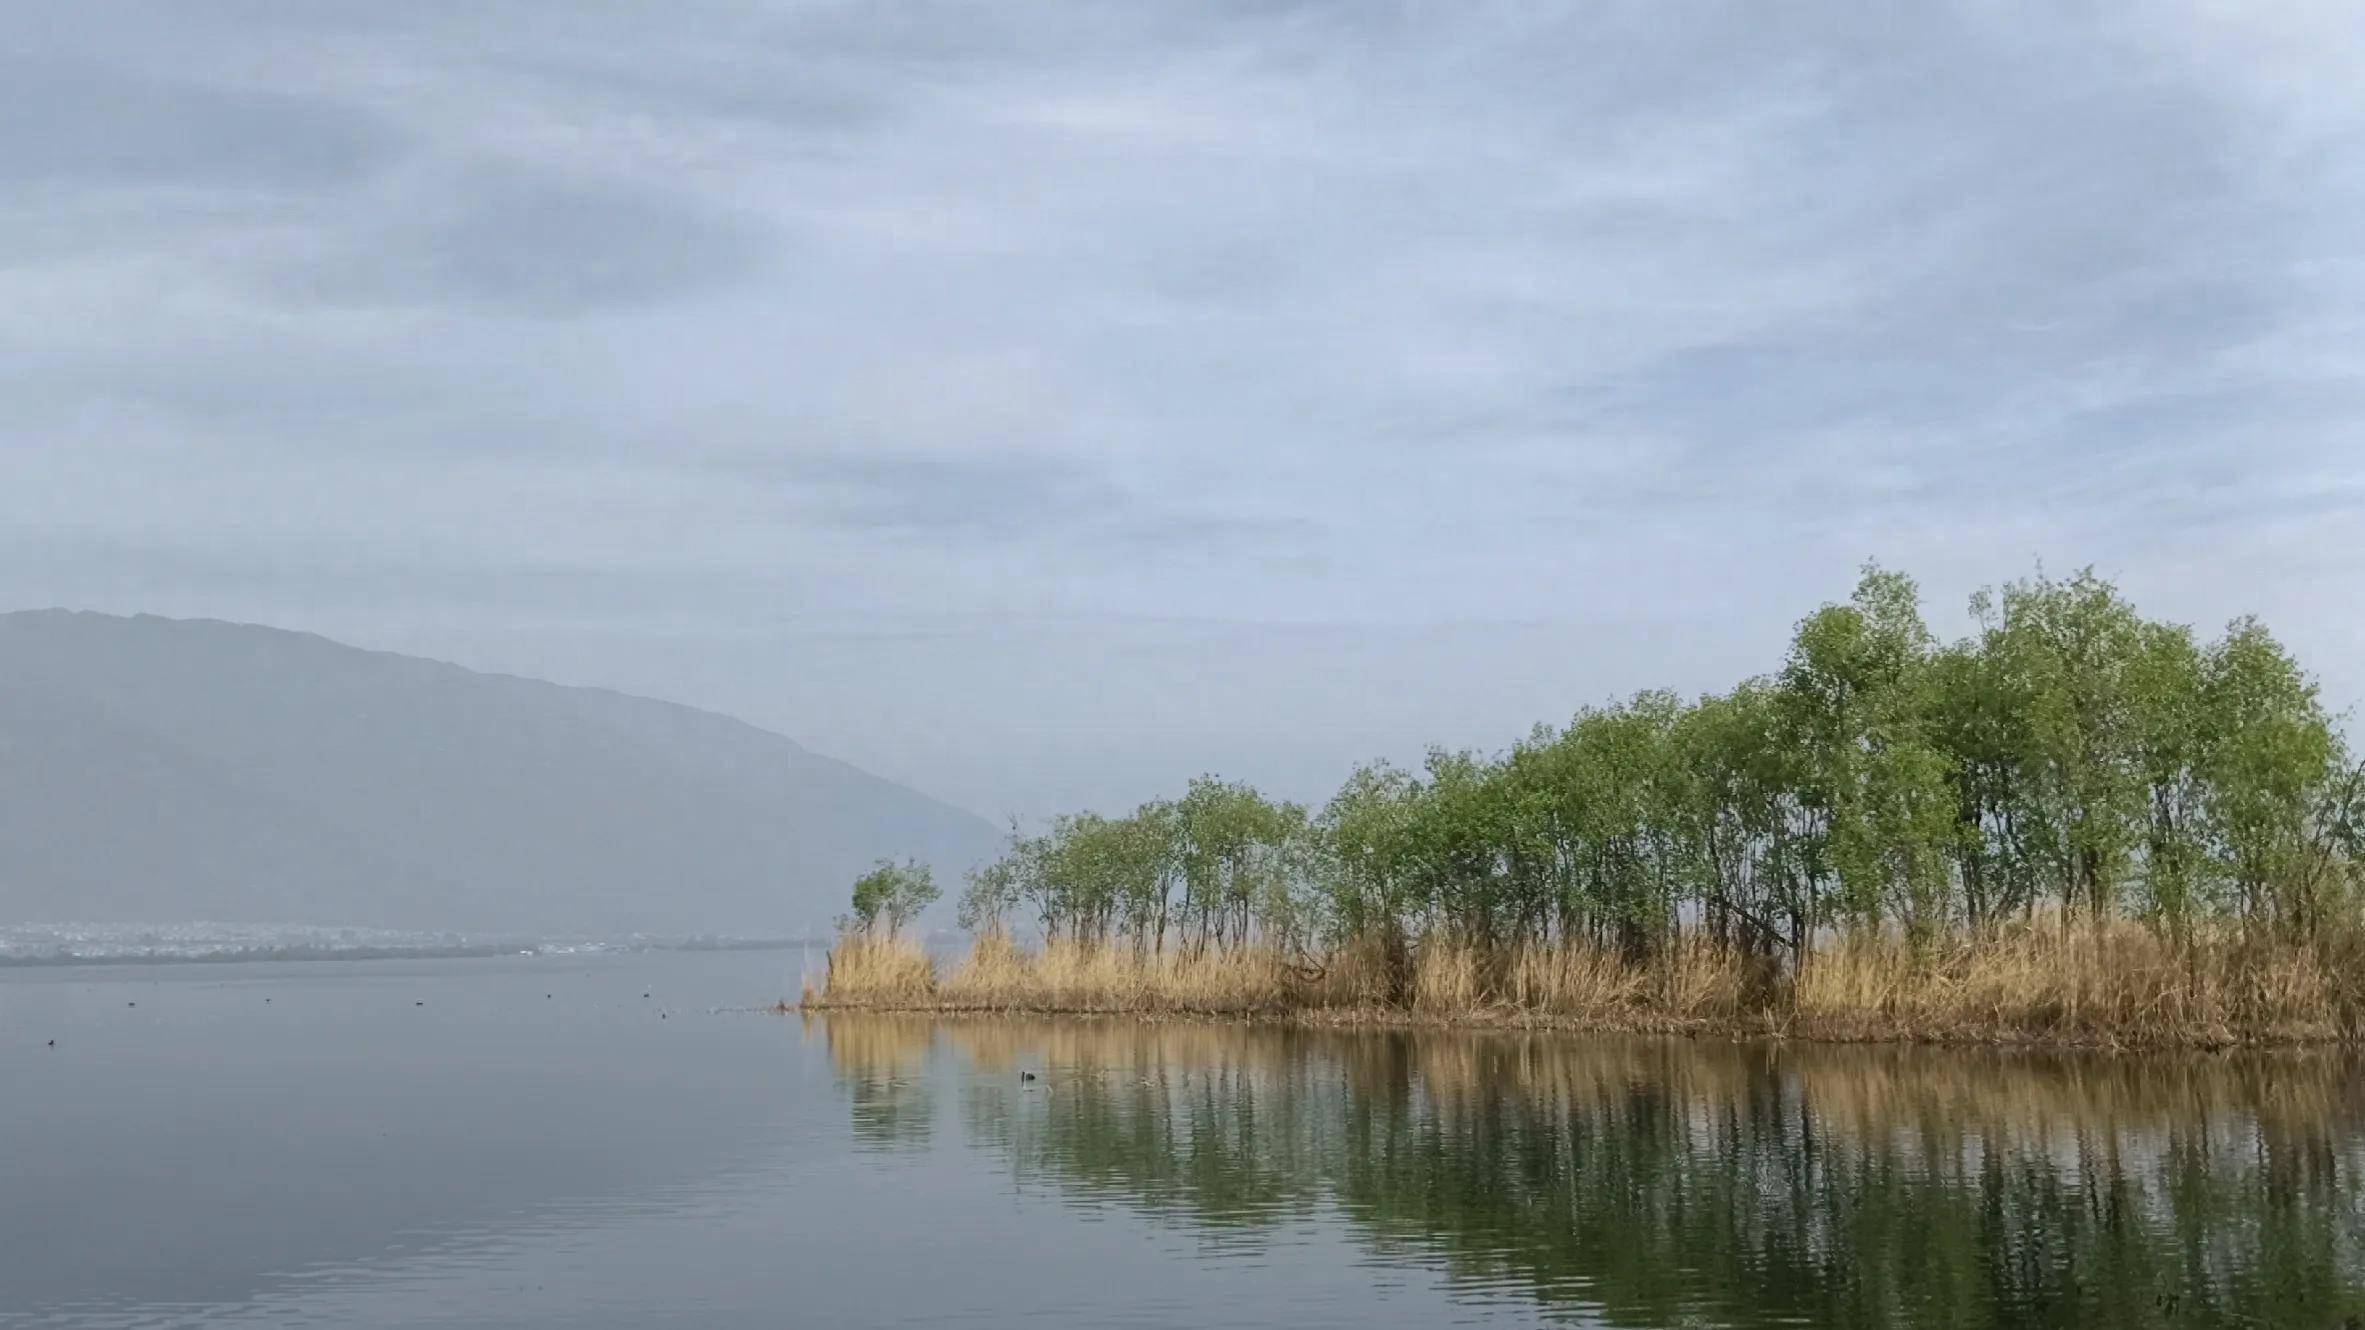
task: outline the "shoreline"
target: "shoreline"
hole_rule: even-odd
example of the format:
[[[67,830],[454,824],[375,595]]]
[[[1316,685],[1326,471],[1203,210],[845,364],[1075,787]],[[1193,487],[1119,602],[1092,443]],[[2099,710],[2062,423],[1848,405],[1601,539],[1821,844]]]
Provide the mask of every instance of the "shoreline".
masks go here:
[[[2064,1034],[2010,1029],[1935,1031],[1896,1027],[1847,1030],[1797,1028],[1770,1015],[1760,1020],[1687,1019],[1669,1016],[1617,1020],[1516,1011],[1429,1012],[1381,1007],[1349,1008],[1313,1007],[1231,1011],[1089,1005],[988,1005],[954,1002],[917,1003],[808,997],[795,1003],[784,1001],[763,1009],[779,1015],[901,1015],[943,1020],[1066,1019],[1162,1024],[1213,1024],[1337,1031],[1400,1031],[1537,1034],[1675,1039],[1708,1042],[1864,1047],[1873,1046],[2095,1053],[2221,1053],[2281,1051],[2365,1051],[2365,1038],[2345,1033],[2229,1034],[2223,1037],[2115,1038],[2095,1033]]]

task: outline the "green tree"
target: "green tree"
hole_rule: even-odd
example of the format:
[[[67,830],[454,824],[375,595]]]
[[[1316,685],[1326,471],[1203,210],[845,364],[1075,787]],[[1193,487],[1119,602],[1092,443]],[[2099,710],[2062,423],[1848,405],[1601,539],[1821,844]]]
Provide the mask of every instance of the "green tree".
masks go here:
[[[2315,685],[2256,619],[2242,619],[2208,650],[2200,672],[2206,746],[2200,758],[2209,821],[2240,909],[2247,916],[2272,919],[2303,928],[2314,926],[2331,879],[2313,871],[2311,817],[2336,777],[2339,746],[2320,705]]]
[[[2201,656],[2185,626],[2147,622],[2141,627],[2135,660],[2129,675],[2137,768],[2147,797],[2141,857],[2144,905],[2153,920],[2171,936],[2182,939],[2211,890],[2207,820],[2205,758],[2209,727]]]
[[[852,892],[852,922],[864,932],[878,932],[882,924],[889,935],[900,932],[940,896],[930,866],[911,858],[899,863],[883,858],[867,873],[856,880]]]
[[[1917,588],[1908,577],[1867,564],[1849,604],[1826,606],[1800,623],[1780,683],[1789,739],[1800,759],[1798,797],[1807,814],[1801,867],[1809,884],[1793,936],[1804,940],[1827,920],[1869,931],[1889,914],[1918,939],[1931,936],[1945,918],[1961,806],[1949,755],[1939,746],[1932,660],[1934,641],[1919,611]]]
[[[1383,762],[1358,766],[1314,822],[1312,832],[1316,855],[1311,864],[1326,940],[1338,948],[1366,938],[1377,944],[1390,997],[1400,997],[1410,984],[1410,925],[1427,903],[1412,858],[1411,830],[1421,792],[1415,777]]]
[[[1752,955],[1770,955],[1776,947],[1794,951],[1800,942],[1786,921],[1798,913],[1798,880],[1791,849],[1797,824],[1797,764],[1782,732],[1781,700],[1777,688],[1763,681],[1749,681],[1725,695],[1703,698],[1677,719],[1671,737],[1683,782],[1677,813],[1693,846],[1694,883],[1703,923],[1715,941]]]
[[[1211,944],[1219,950],[1248,942],[1255,923],[1255,903],[1261,898],[1278,902],[1287,897],[1282,876],[1290,866],[1293,844],[1305,825],[1304,811],[1294,805],[1271,803],[1250,785],[1204,776],[1192,781],[1183,797],[1173,805],[1175,851],[1185,892],[1184,908],[1191,946],[1203,949]]]
[[[1986,623],[1982,647],[1992,657],[2005,705],[2012,708],[2016,814],[2028,853],[2056,889],[2065,908],[2098,917],[2113,910],[2147,831],[2148,790],[2142,749],[2145,624],[2111,583],[2087,569],[2064,582],[2045,577],[2009,584],[1999,596],[1974,599],[1974,610]]]
[[[960,912],[965,926],[990,929],[1030,904],[1045,936],[1153,950],[1378,946],[1394,996],[1408,992],[1411,954],[1427,938],[1499,951],[1540,944],[1600,946],[1644,962],[1688,932],[1753,959],[1800,968],[1837,932],[1930,942],[1954,928],[1985,930],[2057,900],[2064,924],[2128,911],[2177,940],[2208,921],[2240,918],[2309,938],[2337,920],[2356,926],[2365,843],[2365,769],[2354,766],[2310,679],[2260,624],[2243,619],[2204,649],[2185,626],[2148,620],[2093,571],[2018,581],[1972,598],[1975,633],[1944,645],[1928,629],[1911,579],[1867,564],[1850,596],[1800,619],[1779,672],[1694,701],[1650,690],[1536,730],[1501,753],[1435,748],[1417,770],[1359,766],[1317,815],[1212,775],[1123,816],[1075,812],[1028,836],[1014,826],[1004,855],[970,873]],[[857,887],[856,920],[896,928],[917,910],[887,864]]]

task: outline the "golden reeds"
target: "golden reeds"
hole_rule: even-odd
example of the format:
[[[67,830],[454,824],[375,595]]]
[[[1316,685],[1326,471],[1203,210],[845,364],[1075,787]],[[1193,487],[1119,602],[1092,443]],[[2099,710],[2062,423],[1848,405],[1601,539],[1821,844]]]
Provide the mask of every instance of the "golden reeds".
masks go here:
[[[936,986],[933,960],[920,944],[898,937],[859,932],[845,935],[829,950],[823,987],[818,993],[808,983],[802,997],[805,1006],[846,1005],[891,1009],[921,1008],[931,1004]]]
[[[1814,956],[1791,987],[1796,1033],[1839,1039],[1917,1038],[1968,1041],[2046,1041],[2089,1044],[2220,1046],[2249,1043],[2324,1041],[2356,1035],[2365,977],[2325,948],[2225,930],[2201,931],[2178,943],[2128,920],[2077,925],[2042,921],[1912,949],[1889,937],[1833,947]]]
[[[936,1005],[943,1009],[986,1011],[1020,1010],[1117,1013],[1261,1014],[1283,1011],[1294,1005],[1279,957],[1262,950],[1187,952],[1158,952],[1121,945],[1096,946],[1057,941],[1029,953],[1003,936],[984,936],[939,986]]]
[[[1724,950],[1705,937],[1687,934],[1642,960],[1579,944],[1488,949],[1435,938],[1413,947],[1401,985],[1382,955],[1362,944],[1313,962],[1261,948],[1185,951],[1057,941],[1033,950],[988,933],[945,972],[915,943],[859,933],[833,947],[823,988],[804,994],[807,1006],[889,1010],[1288,1017],[1320,1021],[1545,1026],[1610,1030],[1779,1035],[1828,1041],[1908,1041],[2210,1047],[2355,1039],[2365,1028],[2365,970],[2358,947],[2287,941],[2226,929],[2170,940],[2132,921],[2039,921],[1916,945],[1894,936],[1834,940],[1793,969]]]

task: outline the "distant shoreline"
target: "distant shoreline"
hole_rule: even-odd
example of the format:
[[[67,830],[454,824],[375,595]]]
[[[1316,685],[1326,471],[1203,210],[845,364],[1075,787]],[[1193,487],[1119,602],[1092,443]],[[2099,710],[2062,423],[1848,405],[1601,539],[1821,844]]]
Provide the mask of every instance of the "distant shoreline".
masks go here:
[[[0,955],[0,970],[145,965],[200,965],[253,963],[307,963],[355,961],[479,959],[510,957],[556,960],[652,953],[783,951],[827,944],[797,939],[754,939],[658,945],[587,945],[579,949],[545,950],[514,944],[465,944],[443,947],[284,948],[166,953],[136,953],[37,955]]]

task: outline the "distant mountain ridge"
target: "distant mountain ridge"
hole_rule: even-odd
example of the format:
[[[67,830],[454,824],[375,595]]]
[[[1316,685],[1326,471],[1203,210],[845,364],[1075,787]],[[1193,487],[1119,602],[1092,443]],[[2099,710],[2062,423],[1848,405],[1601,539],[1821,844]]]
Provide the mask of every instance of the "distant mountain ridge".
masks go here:
[[[347,646],[310,634],[216,621],[42,610],[0,615],[0,920],[159,921],[205,919],[401,928],[794,934],[828,921],[854,875],[878,856],[917,854],[949,877],[990,851],[996,833],[984,820],[735,719],[651,699],[472,671],[447,663]]]

